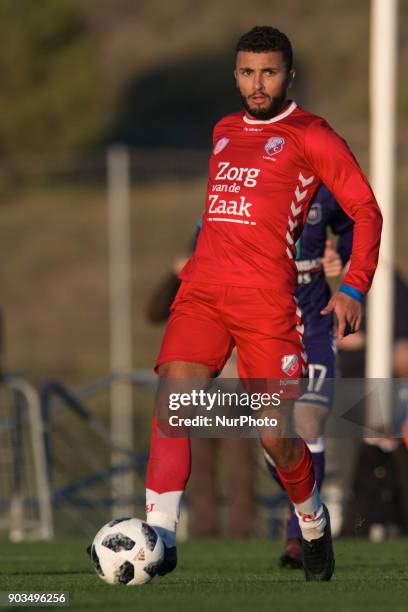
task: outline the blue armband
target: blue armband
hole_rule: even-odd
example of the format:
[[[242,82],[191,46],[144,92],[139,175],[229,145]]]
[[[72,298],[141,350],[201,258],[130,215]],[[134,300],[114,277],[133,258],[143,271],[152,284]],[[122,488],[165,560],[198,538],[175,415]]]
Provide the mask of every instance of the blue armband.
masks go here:
[[[343,284],[339,287],[339,291],[360,302],[362,302],[364,297],[363,293],[360,292],[360,291],[353,287],[347,284]]]

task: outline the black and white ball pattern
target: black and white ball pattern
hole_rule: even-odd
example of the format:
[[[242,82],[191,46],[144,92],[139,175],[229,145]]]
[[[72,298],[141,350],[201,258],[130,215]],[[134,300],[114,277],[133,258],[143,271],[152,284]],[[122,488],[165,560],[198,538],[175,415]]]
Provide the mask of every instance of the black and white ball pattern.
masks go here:
[[[139,519],[125,517],[110,521],[99,530],[95,537],[91,547],[91,561],[98,576],[109,584],[139,585],[150,581],[156,574],[163,560],[164,548],[161,538],[151,526]]]

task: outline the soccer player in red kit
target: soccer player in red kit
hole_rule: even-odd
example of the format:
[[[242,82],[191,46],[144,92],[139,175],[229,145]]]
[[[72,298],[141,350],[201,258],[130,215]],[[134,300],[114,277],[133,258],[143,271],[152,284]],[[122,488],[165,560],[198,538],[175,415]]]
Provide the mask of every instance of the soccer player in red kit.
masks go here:
[[[334,312],[338,320],[338,338],[343,337],[347,325],[352,333],[360,328],[361,300],[370,287],[377,263],[381,228],[381,214],[370,186],[344,140],[334,132],[325,120],[302,109],[294,101],[286,100],[294,75],[291,43],[284,34],[272,27],[256,27],[241,37],[237,45],[235,77],[244,108],[221,119],[215,126],[203,225],[195,251],[181,273],[182,284],[173,304],[156,366],[160,379],[209,379],[221,371],[233,348],[237,346],[238,374],[243,379],[299,379],[306,370],[306,356],[302,342],[301,314],[294,298],[297,282],[297,272],[294,260],[296,242],[300,235],[313,195],[323,181],[347,214],[355,221],[353,245],[349,269],[339,290],[332,297],[322,313]],[[334,567],[329,515],[319,496],[309,450],[301,438],[273,437],[266,431],[259,431],[260,441],[273,461],[298,517],[302,536],[306,580],[330,580]],[[188,438],[167,438],[160,435],[155,417],[147,476],[147,521],[162,537],[167,551],[160,573],[171,571],[176,565],[175,533],[181,499],[190,471],[190,444]]]

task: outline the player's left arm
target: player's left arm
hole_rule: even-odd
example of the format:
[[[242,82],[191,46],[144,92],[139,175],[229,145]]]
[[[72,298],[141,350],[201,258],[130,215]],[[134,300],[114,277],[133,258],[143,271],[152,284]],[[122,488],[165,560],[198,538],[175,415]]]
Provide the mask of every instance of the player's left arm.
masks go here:
[[[305,156],[316,174],[329,189],[345,212],[354,222],[354,227],[349,269],[339,290],[335,292],[326,307],[321,311],[323,315],[334,311],[338,321],[337,339],[344,337],[346,331],[357,332],[361,324],[361,303],[371,284],[377,265],[379,252],[382,223],[382,216],[374,195],[367,180],[345,141],[322,119],[317,119],[307,128],[305,136]]]

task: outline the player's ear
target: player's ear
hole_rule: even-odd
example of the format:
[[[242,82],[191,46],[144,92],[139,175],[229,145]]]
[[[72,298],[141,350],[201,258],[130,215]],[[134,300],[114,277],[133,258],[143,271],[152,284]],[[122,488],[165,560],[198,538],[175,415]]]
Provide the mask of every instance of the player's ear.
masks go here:
[[[290,88],[291,87],[296,75],[296,72],[294,68],[292,68],[289,72],[287,78],[288,88]]]

